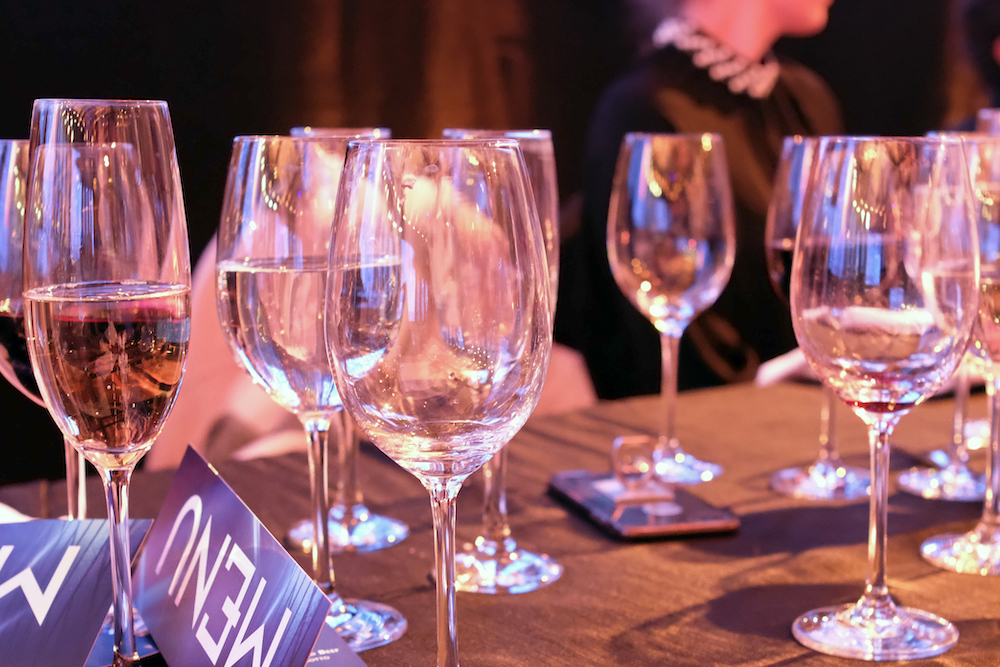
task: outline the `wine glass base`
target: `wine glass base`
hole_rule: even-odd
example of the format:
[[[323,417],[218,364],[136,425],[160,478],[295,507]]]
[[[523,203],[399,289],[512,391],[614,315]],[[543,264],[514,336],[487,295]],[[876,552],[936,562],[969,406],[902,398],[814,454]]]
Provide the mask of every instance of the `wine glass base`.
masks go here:
[[[793,623],[792,630],[796,639],[806,647],[825,654],[874,661],[910,660],[940,655],[954,646],[958,639],[958,631],[950,622],[928,612],[892,605],[891,614],[872,619],[861,612],[858,604],[847,604],[816,609],[801,616]]]
[[[710,481],[720,476],[723,472],[723,468],[716,464],[703,461],[679,449],[674,455],[665,457],[657,461],[655,465],[655,473],[663,482],[687,486],[695,485]]]
[[[139,637],[145,637],[150,635],[149,631],[142,617],[136,609],[133,609],[133,626],[134,636]],[[107,613],[102,626],[101,631],[104,633],[114,635],[114,608],[112,606]]]
[[[942,469],[917,467],[911,468],[899,474],[897,484],[900,489],[908,493],[929,499],[964,501],[983,501],[985,497],[986,483],[984,474],[976,474],[964,466],[949,466]]]
[[[770,484],[775,491],[788,496],[810,500],[852,500],[869,496],[870,489],[870,473],[867,469],[842,465],[832,465],[824,461],[818,461],[807,468],[796,467],[780,470],[771,475]]]
[[[350,530],[343,524],[344,512],[343,508],[331,508],[328,526],[330,553],[337,554],[346,552],[367,553],[383,549],[399,543],[409,535],[409,527],[404,523],[395,519],[372,513],[362,504],[354,508],[355,525]],[[308,553],[311,549],[314,529],[312,520],[305,519],[294,523],[284,540],[286,547]]]
[[[1000,537],[997,530],[980,524],[972,531],[962,534],[945,534],[936,536],[925,541],[921,546],[921,554],[925,559],[939,568],[960,573],[993,576],[1000,575]]]
[[[476,544],[465,544],[463,551],[455,555],[456,590],[484,594],[518,594],[533,591],[546,586],[559,579],[563,571],[563,566],[550,556],[543,554],[537,554],[521,549],[515,549],[511,551],[500,551],[494,556],[477,549]]]
[[[339,596],[333,595],[335,606],[325,619],[327,625],[335,630],[354,652],[358,653],[371,649],[386,645],[400,638],[407,630],[407,620],[395,609],[387,605],[370,601],[349,599],[344,600],[344,609],[338,613],[336,606]]]

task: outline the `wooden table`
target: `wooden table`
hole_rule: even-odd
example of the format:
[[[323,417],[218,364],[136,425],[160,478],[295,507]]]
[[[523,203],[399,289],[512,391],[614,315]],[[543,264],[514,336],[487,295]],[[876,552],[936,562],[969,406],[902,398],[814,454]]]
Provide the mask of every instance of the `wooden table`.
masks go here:
[[[587,665],[843,665],[846,660],[813,653],[793,640],[789,627],[797,615],[815,607],[855,600],[861,594],[865,572],[868,502],[817,503],[781,497],[768,488],[769,475],[776,469],[809,462],[817,455],[819,388],[785,383],[761,389],[746,384],[681,394],[677,412],[679,437],[686,450],[726,467],[723,477],[692,489],[695,494],[738,515],[743,525],[735,534],[630,543],[616,541],[545,494],[548,480],[555,471],[584,468],[606,470],[611,439],[623,433],[655,433],[660,402],[655,396],[603,403],[587,411],[533,419],[511,443],[507,496],[514,536],[524,548],[549,553],[566,567],[563,577],[548,588],[517,596],[458,595],[459,653],[465,665],[577,667]],[[420,483],[372,449],[364,449],[361,478],[370,508],[410,524],[413,534],[397,546],[372,554],[335,557],[338,585],[341,594],[392,604],[408,618],[409,628],[402,640],[361,655],[370,667],[434,664],[435,638],[432,584],[433,547],[428,499]],[[944,656],[914,663],[940,665],[1000,665],[1000,580],[940,571],[919,558],[921,541],[940,532],[969,530],[981,514],[981,504],[923,500],[895,490],[890,495],[889,583],[897,602],[937,613],[954,622],[962,634],[958,645]],[[277,537],[308,512],[308,482],[305,456],[218,463],[220,473]],[[895,435],[894,471],[919,463],[916,457],[949,440],[953,407],[948,398],[928,402],[903,419]],[[0,500],[34,516],[59,515],[65,503],[60,483],[0,487]],[[138,472],[133,483],[132,515],[154,517],[173,474]],[[850,463],[867,465],[867,441],[862,422],[844,407],[838,414],[842,451]],[[459,538],[472,539],[479,523],[480,485],[474,476],[459,498]],[[103,492],[92,479],[90,507],[100,512]],[[971,415],[985,415],[985,395],[973,396]]]

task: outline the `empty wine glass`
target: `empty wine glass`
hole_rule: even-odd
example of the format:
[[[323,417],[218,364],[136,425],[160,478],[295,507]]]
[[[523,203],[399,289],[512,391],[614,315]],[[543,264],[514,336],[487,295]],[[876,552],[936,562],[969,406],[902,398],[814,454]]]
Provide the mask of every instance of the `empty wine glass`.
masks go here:
[[[709,481],[722,474],[721,466],[699,460],[682,449],[675,435],[675,415],[680,338],[688,324],[703,310],[713,304],[729,280],[735,257],[735,233],[734,210],[722,137],[714,134],[652,134],[628,133],[623,140],[619,154],[610,203],[607,236],[608,257],[615,281],[634,306],[653,322],[661,338],[663,420],[661,434],[653,447],[656,475],[665,482],[688,485]]]
[[[791,281],[791,308],[796,337],[813,371],[868,425],[872,471],[868,563],[865,592],[856,603],[820,608],[800,616],[793,625],[793,635],[806,646],[825,653],[869,660],[903,660],[939,655],[955,644],[959,633],[951,623],[929,612],[897,606],[890,596],[886,580],[889,438],[899,419],[946,384],[965,353],[976,317],[978,298],[978,245],[962,140],[950,137],[920,138],[827,137],[821,140],[796,242]]]
[[[404,634],[407,621],[393,607],[364,600],[343,599],[336,590],[329,546],[328,438],[330,430],[343,423],[338,414],[343,410],[326,352],[323,311],[334,204],[343,160],[343,143],[335,138],[312,138],[248,136],[235,138],[223,206],[216,265],[218,314],[231,351],[270,397],[301,420],[308,436],[313,518],[312,560],[314,580],[333,602],[327,621],[356,652],[387,644]]]
[[[458,667],[455,606],[455,501],[463,481],[501,449],[522,426],[538,401],[549,360],[552,337],[543,239],[531,201],[521,153],[513,140],[353,141],[349,147],[337,210],[331,254],[327,310],[327,341],[344,405],[360,428],[383,452],[420,480],[430,494],[435,531],[438,667]]]
[[[986,356],[987,389],[989,396],[991,426],[987,462],[984,512],[977,525],[967,533],[937,535],[921,544],[921,553],[926,560],[943,569],[970,574],[1000,575],[1000,470],[997,462],[1000,455],[1000,395],[997,391],[1000,381],[1000,287],[1000,136],[966,136],[965,142],[978,222],[981,275],[978,325],[975,330],[976,338],[972,350]]]
[[[333,414],[331,425],[336,437],[335,495],[330,505],[329,534],[329,545],[332,553],[351,552],[365,553],[385,548],[399,543],[409,535],[409,528],[404,522],[371,512],[365,504],[363,493],[357,474],[360,442],[352,421],[345,411],[341,410]],[[392,134],[387,128],[336,128],[300,126],[291,129],[291,137],[317,137],[329,140],[324,150],[331,160],[329,167],[331,178],[329,185],[335,195],[338,185],[348,140],[364,138],[387,138]],[[312,519],[304,519],[294,523],[284,538],[289,547],[310,551],[314,535]]]
[[[815,137],[794,136],[785,138],[765,227],[765,247],[768,270],[773,285],[783,299],[789,300],[790,276],[796,231],[799,225],[804,197],[819,140]],[[770,483],[775,490],[786,495],[813,500],[851,500],[869,495],[870,480],[868,470],[844,464],[837,450],[837,438],[835,413],[837,397],[829,387],[823,386],[820,414],[819,458],[807,467],[793,467],[780,470],[772,475]]]
[[[153,443],[171,409],[182,376],[190,329],[190,264],[185,215],[167,103],[155,101],[47,99],[34,102],[31,126],[31,175],[24,238],[23,278],[29,353],[44,401],[65,437],[100,471],[106,490],[109,517],[113,590],[115,665],[131,665],[138,660],[134,635],[128,524],[128,490],[133,469]]]
[[[507,509],[505,489],[507,449],[506,445],[483,466],[483,494],[482,525],[479,533],[473,542],[465,544],[456,558],[456,587],[461,591],[492,594],[529,592],[552,583],[561,577],[563,568],[555,559],[545,554],[537,554],[520,547],[512,536]],[[550,288],[550,308],[553,318],[558,291],[559,233],[558,191],[554,153],[550,131],[537,129],[500,131],[448,128],[442,134],[448,139],[490,139],[507,138],[517,140],[523,156],[544,241]]]
[[[26,397],[41,406],[45,406],[31,367],[25,334],[22,292],[22,244],[29,162],[29,140],[0,140],[0,373]],[[68,519],[86,519],[85,458],[73,446],[71,441],[64,437]]]

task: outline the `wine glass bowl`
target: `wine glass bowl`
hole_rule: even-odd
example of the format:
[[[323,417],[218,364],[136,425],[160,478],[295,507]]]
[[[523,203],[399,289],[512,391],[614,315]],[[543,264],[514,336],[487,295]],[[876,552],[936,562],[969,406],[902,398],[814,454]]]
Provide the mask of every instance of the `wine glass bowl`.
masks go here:
[[[37,99],[33,108],[30,141],[32,161],[24,236],[23,281],[29,351],[34,372],[47,407],[64,435],[101,473],[106,490],[111,538],[115,665],[136,662],[128,536],[128,492],[132,470],[156,438],[171,408],[182,377],[190,330],[190,265],[185,216],[167,103],[154,101]]]
[[[797,237],[791,284],[791,308],[796,336],[812,369],[869,427],[872,473],[868,571],[865,592],[857,603],[813,610],[795,620],[792,633],[803,645],[828,654],[872,660],[905,660],[939,655],[951,648],[959,637],[954,625],[932,613],[897,606],[889,594],[886,577],[889,436],[902,416],[942,388],[962,359],[970,339],[978,305],[978,241],[962,141],[952,137],[912,138],[829,137],[821,139]]]
[[[334,137],[245,136],[234,140],[220,229],[216,267],[218,315],[230,350],[256,382],[263,386],[273,400],[299,418],[308,436],[313,518],[311,546],[314,580],[333,602],[327,621],[357,653],[389,643],[403,635],[408,623],[394,608],[375,602],[342,598],[335,588],[329,543],[328,435],[332,429],[346,437],[341,401],[327,356],[323,313],[333,215],[343,158],[344,142]]]
[[[552,332],[544,243],[529,192],[521,154],[515,142],[502,140],[352,141],[348,150],[331,247],[327,313],[327,344],[344,405],[364,434],[395,462],[418,478],[430,494],[434,519],[439,667],[458,666],[455,620],[455,500],[463,480],[496,454],[522,426],[537,402],[548,364]]]
[[[662,389],[664,422],[655,449],[656,475],[665,482],[691,485],[715,479],[723,470],[717,464],[701,461],[682,449],[674,433],[679,343],[685,328],[698,314],[715,302],[729,280],[735,257],[735,233],[734,210],[722,137],[711,134],[665,135],[630,133],[623,139],[616,168],[609,210],[607,237],[608,258],[615,281],[631,303],[651,321],[661,336]]]
[[[804,198],[819,141],[817,137],[796,136],[784,138],[783,146],[765,226],[765,248],[767,265],[772,284],[779,296],[787,302],[790,297],[790,283],[792,260],[796,233],[801,217]],[[812,500],[850,500],[867,496],[870,482],[867,470],[845,464],[838,453],[835,412],[836,398],[830,389],[824,387],[820,412],[820,453],[816,461],[806,467],[785,468],[774,473],[770,480],[771,487],[782,494]]]

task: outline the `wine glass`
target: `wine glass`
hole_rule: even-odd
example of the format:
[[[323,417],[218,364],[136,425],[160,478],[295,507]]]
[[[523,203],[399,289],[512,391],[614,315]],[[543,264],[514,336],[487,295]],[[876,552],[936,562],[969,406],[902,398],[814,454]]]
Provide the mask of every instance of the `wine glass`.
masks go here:
[[[45,406],[31,367],[25,335],[22,293],[22,244],[29,162],[29,140],[0,140],[0,234],[0,373],[26,397],[41,406]],[[85,459],[73,446],[71,441],[64,438],[68,519],[86,519]]]
[[[128,526],[128,494],[131,474],[158,434],[171,409],[182,376],[190,329],[190,262],[185,216],[167,103],[158,101],[43,99],[34,103],[30,135],[32,162],[24,237],[23,285],[30,358],[44,401],[63,434],[101,473],[107,495],[113,584],[115,665],[129,665],[138,660],[134,634]]]
[[[409,528],[404,522],[371,512],[366,506],[357,473],[360,441],[352,421],[345,411],[339,409],[332,417],[332,426],[336,434],[336,475],[335,496],[330,504],[329,545],[332,553],[351,552],[365,553],[382,549],[399,543],[409,535]],[[365,138],[387,138],[392,134],[387,128],[329,128],[298,126],[291,129],[290,134],[294,137],[320,137],[329,139],[323,152],[330,156],[331,179],[329,186],[335,194],[339,184],[340,173],[349,140]],[[310,551],[314,533],[312,519],[304,519],[294,523],[284,538],[289,547]]]
[[[563,568],[555,559],[545,554],[537,554],[519,547],[511,533],[505,493],[506,460],[508,448],[504,447],[483,466],[484,494],[481,531],[472,543],[466,543],[456,557],[456,585],[458,590],[488,594],[529,592],[550,584],[560,578]],[[524,158],[532,194],[543,236],[550,289],[550,308],[553,318],[558,290],[559,233],[558,191],[554,153],[550,131],[541,129],[503,131],[449,128],[442,131],[446,139],[494,139],[507,138],[517,140]]]
[[[406,631],[406,619],[390,606],[363,600],[343,599],[336,591],[329,546],[328,442],[330,430],[343,428],[339,414],[343,409],[326,353],[323,313],[329,247],[337,185],[343,162],[343,142],[336,138],[302,138],[278,136],[247,136],[234,139],[220,227],[216,268],[218,313],[227,343],[236,358],[277,403],[297,416],[307,433],[312,498],[313,534],[311,549],[315,581],[334,603],[327,621],[356,652],[391,643]]]
[[[805,137],[797,135],[784,139],[772,197],[767,216],[765,231],[765,245],[767,265],[772,284],[783,299],[789,300],[790,274],[796,233],[802,213],[803,199],[819,141],[818,137]],[[837,437],[835,420],[836,396],[829,387],[824,387],[821,395],[819,451],[819,458],[807,467],[793,467],[780,470],[773,474],[770,481],[771,487],[782,494],[812,500],[850,500],[867,496],[870,482],[868,470],[844,464],[837,450]]]
[[[866,590],[857,603],[820,608],[800,616],[793,625],[793,634],[803,645],[824,653],[870,660],[905,660],[939,655],[955,644],[959,634],[951,623],[931,613],[895,605],[886,582],[889,437],[901,417],[942,388],[963,358],[976,317],[978,298],[978,243],[962,143],[955,137],[911,138],[828,137],[821,139],[797,237],[791,280],[791,308],[796,337],[812,369],[869,427],[872,488]]]
[[[966,432],[973,424],[968,423],[968,405],[971,391],[972,365],[980,360],[971,348],[965,359],[959,366],[954,375],[954,407],[951,437],[945,448],[934,450],[929,457],[934,466],[916,466],[900,473],[897,478],[897,486],[903,491],[930,499],[966,501],[980,501],[984,499],[986,482],[984,474],[977,474],[968,467],[969,457]],[[967,134],[951,133],[955,136],[974,136]],[[936,136],[942,133],[929,133],[929,136]]]
[[[991,425],[987,462],[984,512],[977,525],[967,533],[937,535],[921,544],[921,553],[926,560],[943,569],[970,574],[1000,575],[1000,472],[997,461],[1000,454],[1000,395],[997,391],[1000,381],[1000,287],[1000,137],[982,135],[965,137],[969,171],[974,193],[978,223],[981,275],[980,311],[972,350],[985,356]]]
[[[543,239],[532,202],[522,156],[515,142],[504,140],[391,140],[351,142],[337,207],[331,251],[327,312],[327,343],[344,405],[360,428],[381,450],[420,480],[430,494],[435,531],[438,667],[458,667],[455,609],[455,500],[464,480],[499,451],[522,426],[538,401],[550,357],[552,333]]]
[[[623,140],[617,162],[609,210],[607,238],[608,258],[616,283],[633,305],[652,321],[661,336],[663,422],[660,435],[653,446],[656,475],[664,482],[691,485],[709,481],[723,473],[720,465],[699,460],[682,449],[675,435],[675,415],[680,338],[688,324],[703,310],[713,304],[729,280],[735,257],[735,233],[734,212],[723,139],[715,134],[654,134],[628,133]]]
[[[979,110],[977,114],[976,127],[976,132],[992,135],[1000,135],[1000,108],[985,108]]]

